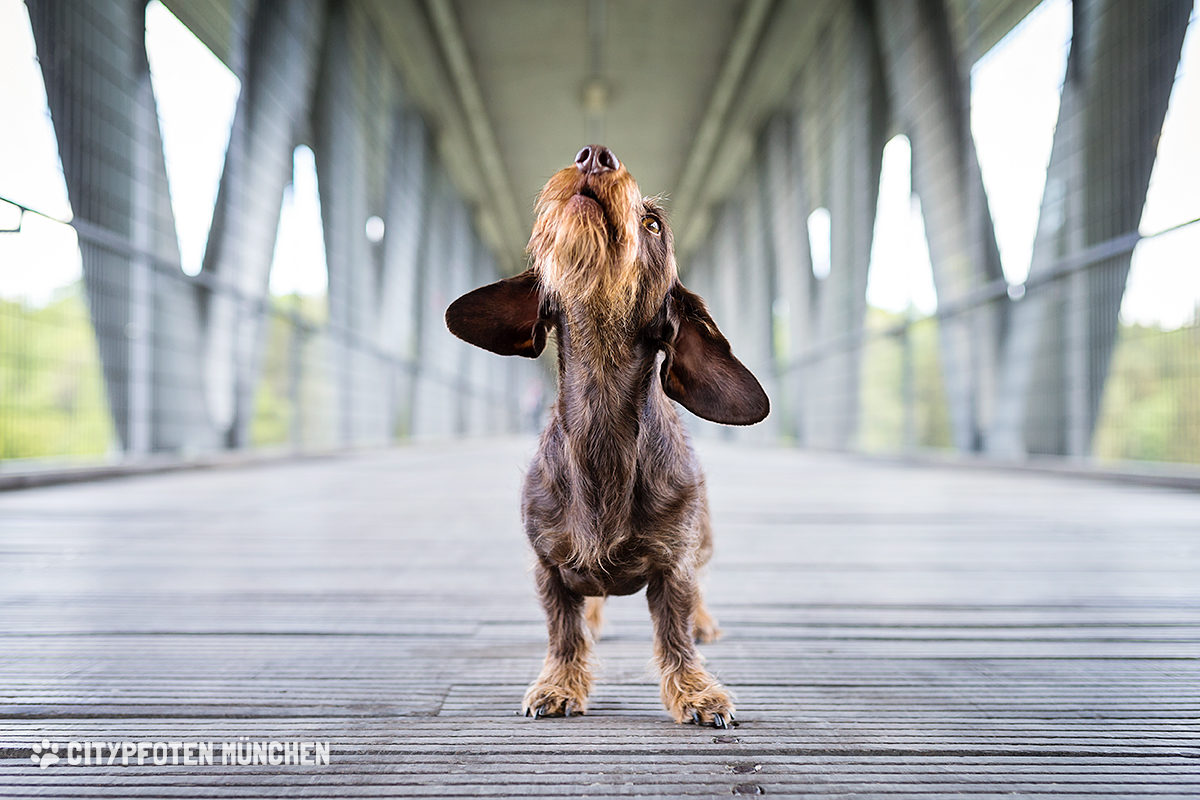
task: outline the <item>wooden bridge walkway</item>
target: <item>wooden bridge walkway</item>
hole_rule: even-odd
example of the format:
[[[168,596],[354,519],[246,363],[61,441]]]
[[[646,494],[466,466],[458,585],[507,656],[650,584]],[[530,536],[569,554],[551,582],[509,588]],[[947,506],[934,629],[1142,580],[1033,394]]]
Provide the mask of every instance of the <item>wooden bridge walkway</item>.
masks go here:
[[[535,721],[517,715],[523,689],[540,665],[545,638],[518,519],[517,490],[530,440],[461,442],[243,468],[191,471],[0,494],[0,796],[86,797],[682,796],[926,797],[1200,797],[1200,494],[1005,471],[897,466],[849,458],[704,443],[718,542],[708,595],[727,636],[704,649],[710,665],[738,695],[740,727],[729,732],[674,725],[662,711],[650,667],[650,631],[642,595],[610,601],[610,634],[598,645],[599,684],[587,717]],[[79,741],[243,741],[329,741],[328,766],[221,765],[161,765],[71,765],[65,758],[43,769],[30,761],[34,744]]]

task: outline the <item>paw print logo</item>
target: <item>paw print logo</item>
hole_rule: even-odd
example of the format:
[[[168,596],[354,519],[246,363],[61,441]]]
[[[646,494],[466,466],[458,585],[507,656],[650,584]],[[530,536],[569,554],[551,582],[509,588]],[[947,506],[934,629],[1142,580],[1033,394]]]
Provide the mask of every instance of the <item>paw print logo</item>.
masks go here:
[[[31,761],[42,769],[45,769],[61,760],[58,754],[59,747],[58,743],[52,744],[44,738],[40,744],[35,743],[32,748]]]

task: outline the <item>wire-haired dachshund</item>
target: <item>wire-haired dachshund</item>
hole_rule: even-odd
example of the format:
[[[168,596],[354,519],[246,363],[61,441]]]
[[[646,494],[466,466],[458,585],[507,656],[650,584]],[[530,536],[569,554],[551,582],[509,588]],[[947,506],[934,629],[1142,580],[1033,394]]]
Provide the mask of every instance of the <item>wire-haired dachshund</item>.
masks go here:
[[[711,557],[712,541],[704,478],[673,400],[704,419],[731,425],[752,425],[767,416],[770,403],[759,382],[734,355],[701,299],[679,283],[672,236],[663,210],[655,199],[643,197],[633,177],[607,147],[592,145],[580,150],[573,164],[555,173],[540,192],[529,249],[531,268],[518,275],[472,291],[455,301],[446,312],[447,327],[459,338],[500,355],[539,356],[553,331],[558,347],[558,396],[523,487],[522,518],[536,557],[536,581],[548,623],[549,645],[543,668],[525,695],[523,711],[535,717],[585,713],[592,684],[589,655],[605,596],[631,594],[646,586],[664,704],[676,721],[725,727],[733,722],[735,708],[728,692],[705,668],[693,642],[714,640],[720,631],[703,605],[696,573]]]

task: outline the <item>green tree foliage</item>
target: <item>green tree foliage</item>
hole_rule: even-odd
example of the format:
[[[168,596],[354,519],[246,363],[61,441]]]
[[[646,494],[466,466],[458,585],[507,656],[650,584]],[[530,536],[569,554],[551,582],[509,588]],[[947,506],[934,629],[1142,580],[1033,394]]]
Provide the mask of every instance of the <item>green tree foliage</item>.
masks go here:
[[[904,448],[908,442],[919,448],[947,448],[951,446],[949,411],[942,379],[936,319],[919,320],[908,327],[906,332],[898,330],[905,319],[904,315],[873,308],[868,313],[867,330],[871,332],[866,339],[861,363],[859,447],[869,452],[890,452]],[[905,375],[911,365],[911,374]]]
[[[1093,445],[1094,456],[1103,460],[1128,460],[1200,462],[1200,324],[1167,331],[1152,327],[1122,325],[1110,368]]]
[[[324,372],[318,361],[322,351],[318,331],[327,319],[327,304],[324,296],[306,296],[291,294],[272,298],[272,312],[267,318],[260,380],[255,395],[255,408],[250,430],[251,442],[257,446],[285,445],[291,442],[293,427],[298,426],[305,442],[312,443],[319,433],[319,404],[323,398],[319,378]],[[293,393],[297,396],[298,402],[293,402]]]
[[[1093,455],[1103,461],[1200,462],[1200,326],[1194,325],[1172,330],[1132,325],[1120,326],[1093,444]],[[871,308],[867,328],[875,333],[866,337],[861,368],[861,413],[858,447],[874,453],[901,450],[907,441],[906,425],[913,425],[912,440],[916,447],[947,448],[951,446],[948,408],[942,378],[935,318],[916,321],[907,331],[908,356],[913,366],[910,391],[913,399],[911,423],[906,419],[905,390],[905,337],[897,331],[905,319],[902,315]]]
[[[41,307],[0,299],[0,459],[35,458],[97,458],[115,450],[115,441],[94,334],[80,283],[66,287]],[[1097,459],[1200,463],[1200,325],[1173,330],[1121,325],[1093,444]],[[902,332],[903,315],[870,309],[861,365],[860,425],[857,446],[871,452],[897,451],[907,446],[948,449],[951,445],[949,414],[942,377],[936,319],[919,320]],[[325,297],[277,296],[266,325],[261,377],[256,392],[251,438],[256,447],[287,444],[296,429],[307,447],[333,440],[328,427],[331,397],[326,378]]]
[[[27,458],[98,457],[114,449],[114,435],[93,331],[79,283],[65,288],[43,307],[31,307],[19,302],[0,300],[0,459]]]

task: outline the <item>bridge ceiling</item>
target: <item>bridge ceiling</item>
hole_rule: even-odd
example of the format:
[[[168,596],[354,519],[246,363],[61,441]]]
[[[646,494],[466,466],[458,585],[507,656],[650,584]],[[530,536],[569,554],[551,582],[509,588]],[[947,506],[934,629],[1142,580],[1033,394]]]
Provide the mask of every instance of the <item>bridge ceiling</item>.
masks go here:
[[[834,0],[443,0],[358,0],[375,24],[412,98],[435,129],[441,155],[457,187],[475,210],[482,235],[509,269],[518,266],[531,223],[534,196],[550,173],[568,163],[580,145],[598,140],[608,145],[629,165],[646,194],[667,194],[684,247],[695,243],[707,209],[730,189],[751,150],[752,137],[769,114],[785,105],[792,81],[831,15],[848,7]],[[960,49],[967,60],[979,56],[1037,4],[1035,0],[984,3],[950,0],[948,6]],[[239,0],[168,0],[168,4],[223,58],[229,59]]]
[[[694,132],[700,124],[731,37],[745,4],[726,0],[670,0],[648,3],[637,0],[610,0],[602,5],[574,2],[532,4],[527,0],[505,0],[483,3],[459,0],[455,5],[502,155],[523,211],[527,211],[545,178],[570,160],[578,148],[597,137],[629,165],[646,193],[676,191]],[[588,98],[590,86],[594,105],[590,114]]]

